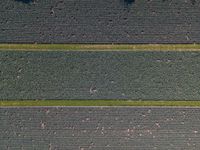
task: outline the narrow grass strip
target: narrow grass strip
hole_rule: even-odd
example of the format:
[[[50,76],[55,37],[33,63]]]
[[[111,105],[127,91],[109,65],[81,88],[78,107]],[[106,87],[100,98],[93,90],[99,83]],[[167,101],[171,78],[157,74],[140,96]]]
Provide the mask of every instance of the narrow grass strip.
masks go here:
[[[2,100],[4,101],[0,101],[0,105],[1,107],[6,106],[14,106],[12,107],[21,106],[185,106],[200,107],[200,101],[159,101],[147,100],[143,101],[127,100],[16,100],[12,101],[8,100]]]
[[[200,51],[200,44],[0,44],[0,51],[6,50],[17,51],[63,51]]]

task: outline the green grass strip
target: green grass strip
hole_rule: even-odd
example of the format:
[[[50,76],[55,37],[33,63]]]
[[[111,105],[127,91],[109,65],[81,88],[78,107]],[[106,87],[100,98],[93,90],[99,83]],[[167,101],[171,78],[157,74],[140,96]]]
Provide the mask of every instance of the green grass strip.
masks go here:
[[[200,107],[200,101],[159,101],[147,100],[143,101],[127,100],[17,100],[13,101],[7,100],[8,101],[4,100],[0,102],[0,106],[15,106],[13,107],[20,106],[187,106]]]
[[[55,51],[53,50],[60,51],[58,50],[63,51],[123,51],[121,50],[128,51],[200,51],[200,44],[0,44],[0,50],[3,51],[1,50],[28,51],[32,50],[35,51]]]

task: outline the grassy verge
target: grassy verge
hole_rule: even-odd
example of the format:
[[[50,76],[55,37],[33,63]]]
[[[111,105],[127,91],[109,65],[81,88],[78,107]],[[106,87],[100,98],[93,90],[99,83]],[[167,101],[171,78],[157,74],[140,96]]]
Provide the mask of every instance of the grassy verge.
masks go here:
[[[121,100],[19,100],[11,101],[7,100],[9,101],[0,101],[0,106],[15,106],[13,107],[20,106],[189,106],[200,107],[200,101],[154,101],[150,100],[142,101]]]
[[[123,51],[121,50],[128,51],[140,51],[138,50],[145,51],[200,51],[200,44],[0,44],[0,50],[7,50],[24,51],[28,51],[32,50],[37,51],[51,51],[55,50],[82,51]]]

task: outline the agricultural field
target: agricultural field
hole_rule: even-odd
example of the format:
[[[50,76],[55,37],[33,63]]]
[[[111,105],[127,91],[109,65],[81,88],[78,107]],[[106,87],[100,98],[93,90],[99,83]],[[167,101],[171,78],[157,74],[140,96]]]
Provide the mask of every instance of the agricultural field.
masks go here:
[[[196,0],[178,0],[174,1],[170,0],[152,0],[154,1],[145,0],[69,0],[1,0],[0,11],[0,43],[200,43],[200,32],[199,28],[200,22],[199,18],[200,16],[200,2]]]
[[[180,150],[184,149],[193,150],[200,149],[200,89],[200,1],[194,0],[1,0],[0,4],[0,150],[133,150]]]
[[[131,100],[199,100],[200,98],[199,88],[200,82],[199,78],[200,60],[200,56],[198,51],[184,51],[180,52],[174,51],[10,51],[1,50],[0,54],[1,74],[0,86],[1,90],[0,95],[0,100],[13,100],[17,99],[24,100],[50,99],[73,100],[107,99],[112,100],[116,99]]]
[[[186,150],[200,149],[200,145],[199,141],[200,135],[200,108],[174,108],[160,107],[162,108],[154,107],[50,107],[30,108],[32,107],[24,108],[7,108],[5,107],[0,109],[0,120],[1,124],[0,129],[0,149],[20,150],[24,149],[29,150],[37,149],[38,150],[52,150],[56,149],[63,150],[120,150],[131,150],[135,149],[140,150],[171,150],[188,149]]]

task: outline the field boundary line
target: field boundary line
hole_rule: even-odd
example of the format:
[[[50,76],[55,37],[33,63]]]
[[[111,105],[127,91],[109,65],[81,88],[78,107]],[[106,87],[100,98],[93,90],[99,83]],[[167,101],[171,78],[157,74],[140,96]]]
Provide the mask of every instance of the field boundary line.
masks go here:
[[[1,100],[0,103],[0,107],[18,107],[39,106],[114,106],[139,106],[153,106],[176,107],[200,107],[200,100],[193,101],[189,100],[188,101],[184,100],[185,101],[171,100],[162,100],[164,101],[158,100]]]
[[[200,44],[0,44],[0,51],[200,51]]]

